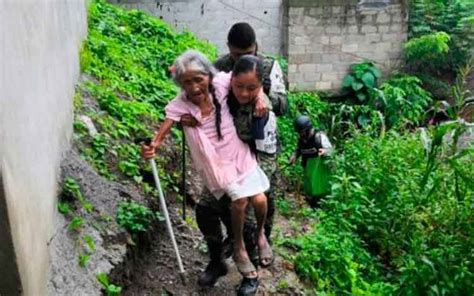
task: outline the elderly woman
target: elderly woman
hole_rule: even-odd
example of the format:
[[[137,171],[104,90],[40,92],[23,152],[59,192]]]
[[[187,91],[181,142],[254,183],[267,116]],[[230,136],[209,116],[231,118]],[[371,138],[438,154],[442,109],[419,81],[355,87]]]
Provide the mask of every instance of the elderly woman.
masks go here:
[[[230,74],[222,73],[216,74],[213,66],[203,55],[198,52],[190,50],[178,57],[174,64],[174,78],[183,91],[165,107],[166,119],[161,125],[150,145],[142,147],[142,154],[144,158],[151,158],[175,122],[179,122],[181,117],[185,114],[190,114],[199,121],[197,128],[183,127],[194,165],[203,178],[206,187],[218,199],[225,195],[229,196],[232,201],[232,225],[234,236],[234,260],[238,269],[245,278],[257,278],[257,272],[249,257],[245,248],[242,234],[246,208],[249,200],[254,208],[257,220],[257,247],[268,252],[270,246],[264,234],[263,226],[265,221],[267,208],[267,200],[264,193],[269,187],[269,181],[259,166],[248,146],[239,139],[226,101],[230,86]],[[266,102],[257,102],[261,111]]]

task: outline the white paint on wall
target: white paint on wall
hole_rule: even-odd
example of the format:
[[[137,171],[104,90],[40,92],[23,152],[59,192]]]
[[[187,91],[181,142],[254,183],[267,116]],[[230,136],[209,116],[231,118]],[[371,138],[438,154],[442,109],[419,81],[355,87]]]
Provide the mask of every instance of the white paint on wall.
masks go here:
[[[48,270],[48,242],[52,236],[53,217],[56,210],[57,180],[61,156],[68,144],[72,131],[74,86],[79,72],[79,54],[80,43],[86,32],[86,9],[84,0],[5,0],[0,3],[0,168],[3,178],[8,213],[21,281],[24,295],[46,295],[46,285]]]

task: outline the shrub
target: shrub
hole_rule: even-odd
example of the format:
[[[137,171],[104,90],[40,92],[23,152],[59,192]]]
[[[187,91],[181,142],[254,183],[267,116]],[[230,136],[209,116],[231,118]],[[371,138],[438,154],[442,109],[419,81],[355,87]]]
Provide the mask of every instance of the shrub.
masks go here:
[[[383,108],[386,120],[389,126],[404,126],[406,125],[415,126],[423,122],[426,109],[430,104],[432,100],[430,94],[422,88],[420,79],[414,76],[404,75],[396,75],[384,82],[380,87],[383,92],[384,104]]]
[[[366,62],[351,65],[351,73],[346,75],[343,80],[342,85],[343,89],[348,89],[355,93],[355,95],[360,103],[368,104],[373,103],[373,99],[377,99],[377,92],[373,90],[377,87],[377,81],[381,76],[380,70],[376,67],[374,63],[369,61],[364,61]]]
[[[117,212],[116,220],[119,225],[124,228],[128,231],[133,234],[142,232],[146,232],[149,228],[154,218],[154,214],[149,208],[134,201],[125,201],[120,203]]]

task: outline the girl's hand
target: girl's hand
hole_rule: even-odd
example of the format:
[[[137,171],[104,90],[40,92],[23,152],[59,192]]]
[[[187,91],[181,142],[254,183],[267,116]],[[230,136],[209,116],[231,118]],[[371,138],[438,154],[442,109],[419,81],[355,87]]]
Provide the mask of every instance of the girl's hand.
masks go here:
[[[159,147],[161,143],[152,141],[149,145],[142,144],[141,149],[141,154],[143,158],[147,160],[152,158],[155,156],[155,152],[158,147]]]
[[[185,114],[181,116],[180,121],[180,122],[182,126],[195,127],[199,125],[199,123],[195,117],[194,117],[190,114]]]
[[[327,149],[324,149],[322,148],[318,150],[319,157],[320,156],[326,156],[327,154]]]
[[[254,116],[259,117],[263,117],[268,111],[264,96],[266,96],[265,95],[262,88],[258,96],[257,96],[254,109]]]

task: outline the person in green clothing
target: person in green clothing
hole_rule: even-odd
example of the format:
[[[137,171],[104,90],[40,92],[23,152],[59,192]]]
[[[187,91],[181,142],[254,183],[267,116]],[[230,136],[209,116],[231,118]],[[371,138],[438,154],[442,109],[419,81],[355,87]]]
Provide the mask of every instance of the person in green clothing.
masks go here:
[[[310,117],[302,115],[297,118],[294,123],[295,129],[298,132],[299,136],[298,144],[296,150],[289,160],[290,164],[295,164],[297,159],[300,157],[302,158],[302,165],[304,169],[304,190],[306,195],[306,199],[311,207],[316,207],[321,199],[329,193],[330,189],[329,179],[330,173],[329,169],[324,160],[325,157],[330,154],[332,150],[332,146],[326,134],[322,131],[314,130]]]

